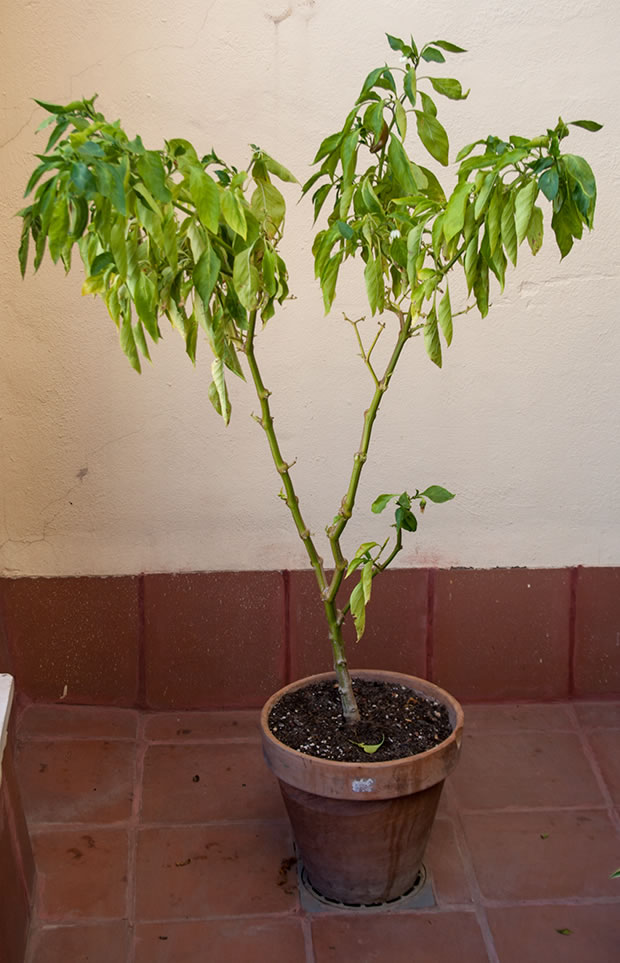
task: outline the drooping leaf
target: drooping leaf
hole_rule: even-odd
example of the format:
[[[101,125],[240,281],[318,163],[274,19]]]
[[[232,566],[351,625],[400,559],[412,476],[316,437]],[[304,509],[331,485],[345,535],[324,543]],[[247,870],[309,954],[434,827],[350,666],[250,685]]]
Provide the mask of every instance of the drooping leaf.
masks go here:
[[[579,185],[581,189],[588,198],[593,199],[596,197],[596,183],[594,175],[590,166],[584,158],[570,154],[566,154],[561,157],[566,169],[570,175]]]
[[[409,284],[413,287],[416,281],[416,263],[420,249],[422,233],[424,225],[420,223],[413,227],[410,231],[407,238],[407,273]]]
[[[224,373],[224,364],[221,358],[215,358],[212,363],[211,369],[213,381],[219,403],[219,411],[224,420],[225,424],[229,425],[231,409]]]
[[[222,195],[221,200],[221,210],[225,220],[232,229],[245,240],[247,236],[247,224],[242,205],[235,193],[231,190],[225,190]]]
[[[433,41],[434,45],[452,53],[462,53],[466,52],[466,49],[447,41],[443,40],[437,40]]]
[[[58,261],[66,242],[69,228],[69,213],[67,201],[65,197],[59,196],[56,201],[50,222],[48,235],[49,251],[51,257],[54,263]]]
[[[258,219],[263,225],[269,237],[273,237],[283,221],[285,214],[285,202],[283,196],[275,185],[267,182],[259,182],[252,196],[251,203],[251,209]]]
[[[437,317],[434,308],[429,314],[424,325],[423,332],[425,349],[430,360],[440,368],[442,367],[442,352],[438,329]]]
[[[114,258],[111,252],[106,251],[97,255],[90,266],[90,275],[96,275],[107,269],[110,265],[115,264]]]
[[[438,311],[438,319],[439,325],[446,341],[447,346],[450,346],[453,336],[453,325],[450,299],[448,286],[444,295],[439,304]]]
[[[365,604],[363,590],[361,582],[359,582],[352,591],[349,602],[351,612],[354,622],[356,631],[357,641],[361,639],[364,633],[365,627]]]
[[[189,179],[189,190],[201,223],[212,233],[216,234],[218,230],[220,211],[220,200],[218,187],[210,176],[198,167],[192,167]],[[245,219],[241,212],[241,217],[235,220],[235,223],[245,229]],[[232,226],[235,231],[245,238],[245,234],[231,223],[227,216],[226,221]],[[227,190],[223,196],[223,200],[234,196]]]
[[[542,246],[544,229],[543,224],[543,212],[540,207],[535,206],[531,216],[527,231],[527,240],[533,255],[536,255]]]
[[[221,266],[221,262],[210,243],[205,249],[195,266],[193,273],[193,282],[205,307],[207,307],[216,284]]]
[[[297,178],[286,167],[269,155],[263,152],[262,158],[268,171],[276,176],[281,180],[287,182],[298,183]]]
[[[139,318],[144,324],[149,334],[154,341],[159,340],[159,333],[156,310],[157,306],[157,289],[153,280],[145,273],[141,271],[138,276],[135,288],[134,301]]]
[[[252,310],[256,308],[256,296],[258,292],[258,275],[256,269],[251,261],[251,254],[252,248],[246,248],[237,254],[234,261],[233,274],[233,283],[240,302],[247,310]]]
[[[445,58],[439,49],[432,46],[427,46],[421,50],[421,58],[428,62],[434,62],[443,63],[445,62]]]
[[[476,274],[473,284],[473,290],[480,313],[483,318],[488,314],[489,304],[489,273],[488,266],[479,258],[478,260]]]
[[[507,255],[513,264],[516,265],[518,248],[515,222],[514,201],[512,195],[509,195],[503,206],[501,217],[501,237],[503,245]]]
[[[448,201],[443,220],[443,233],[447,242],[460,233],[463,227],[465,218],[465,211],[469,195],[472,189],[472,185],[467,182],[462,182],[457,185]]]
[[[371,253],[365,266],[364,273],[367,294],[372,315],[382,310],[384,301],[384,288],[382,267],[380,258],[375,258]]]
[[[401,142],[396,136],[392,135],[390,139],[388,150],[388,161],[402,190],[403,194],[408,195],[413,194],[417,191],[417,186],[412,171],[408,156]]]
[[[413,67],[409,67],[406,71],[403,84],[405,93],[412,106],[415,106],[417,89],[416,74]]]
[[[371,595],[372,581],[373,562],[370,560],[365,562],[361,574],[361,581],[364,600],[366,606],[370,600]]]
[[[158,152],[154,151],[146,151],[139,156],[136,164],[136,168],[148,189],[156,200],[162,203],[167,203],[171,201],[172,195],[166,184],[166,175],[164,166],[161,158]]]
[[[444,166],[447,166],[449,161],[449,143],[447,134],[444,128],[436,118],[421,111],[415,110],[418,134],[423,144],[430,154]]]
[[[114,206],[122,215],[126,215],[127,211],[124,178],[125,170],[118,164],[98,160],[94,160],[94,171],[98,191],[105,197],[109,199]]]
[[[538,186],[542,192],[549,201],[552,201],[558,193],[559,185],[559,175],[557,166],[554,166],[544,171],[540,176],[538,182]]]
[[[517,238],[519,246],[526,236],[534,207],[536,198],[538,193],[538,185],[536,181],[532,180],[518,191],[515,198],[515,219]]]
[[[406,139],[407,131],[407,117],[406,112],[401,103],[400,100],[396,100],[394,105],[395,109],[395,117],[398,131],[402,140]]]
[[[120,327],[120,341],[121,347],[128,359],[133,369],[141,374],[141,367],[133,330],[131,322],[131,316],[129,311],[124,317]]]
[[[320,280],[325,310],[326,315],[330,310],[335,296],[338,274],[344,253],[340,251],[328,260],[322,273]]]

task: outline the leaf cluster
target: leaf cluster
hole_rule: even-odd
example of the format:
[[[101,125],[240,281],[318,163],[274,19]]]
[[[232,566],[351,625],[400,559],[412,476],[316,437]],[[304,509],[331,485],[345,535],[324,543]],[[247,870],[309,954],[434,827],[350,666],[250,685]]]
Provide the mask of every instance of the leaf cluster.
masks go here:
[[[231,411],[224,370],[243,377],[239,354],[244,350],[249,314],[259,312],[264,323],[274,314],[274,305],[288,297],[287,268],[277,249],[285,217],[285,200],[272,180],[295,181],[293,174],[254,144],[247,173],[224,162],[212,151],[201,158],[191,143],[182,139],[169,140],[163,150],[146,150],[139,135],[131,141],[118,121],[110,123],[94,107],[95,97],[65,105],[38,103],[51,114],[42,126],[54,125],[45,150],[27,185],[26,196],[35,191],[31,203],[20,212],[24,222],[18,259],[24,274],[32,241],[35,271],[40,265],[47,246],[51,259],[70,269],[73,249],[77,244],[86,272],[82,293],[101,296],[120,332],[120,343],[132,366],[140,372],[140,355],[150,360],[149,343],[161,338],[160,319],[165,316],[184,338],[187,355],[195,362],[199,329],[203,329],[213,353],[212,378],[208,397],[227,423]]]

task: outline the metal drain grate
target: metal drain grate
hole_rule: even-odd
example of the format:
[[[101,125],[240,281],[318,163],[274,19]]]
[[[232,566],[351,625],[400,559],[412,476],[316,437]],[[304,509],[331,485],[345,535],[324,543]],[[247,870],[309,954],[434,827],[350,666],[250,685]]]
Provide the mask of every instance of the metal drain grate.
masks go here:
[[[326,897],[314,888],[302,863],[298,860],[298,877],[300,900],[302,909],[309,913],[320,913],[330,911],[338,911],[372,913],[381,913],[407,909],[423,909],[436,905],[431,881],[423,865],[414,884],[404,895],[394,899],[378,903],[368,904],[348,903]]]

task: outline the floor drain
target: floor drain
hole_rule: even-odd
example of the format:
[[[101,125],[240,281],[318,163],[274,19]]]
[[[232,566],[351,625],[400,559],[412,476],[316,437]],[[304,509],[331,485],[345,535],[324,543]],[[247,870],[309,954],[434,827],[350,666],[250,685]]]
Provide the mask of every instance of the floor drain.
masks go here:
[[[412,888],[401,896],[391,900],[370,904],[348,903],[326,897],[314,888],[301,861],[298,861],[298,875],[300,899],[302,907],[306,912],[315,913],[330,911],[338,911],[372,913],[378,913],[408,909],[422,909],[436,905],[430,878],[423,864]]]

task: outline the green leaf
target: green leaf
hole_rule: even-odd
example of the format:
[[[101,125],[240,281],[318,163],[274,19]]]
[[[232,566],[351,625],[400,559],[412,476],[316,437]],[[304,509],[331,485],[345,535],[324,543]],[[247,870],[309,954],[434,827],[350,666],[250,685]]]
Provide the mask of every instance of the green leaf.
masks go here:
[[[398,507],[395,513],[396,530],[403,530],[411,532],[415,532],[417,529],[417,520],[414,514],[408,508]]]
[[[398,131],[402,140],[405,140],[407,132],[407,117],[406,112],[401,103],[400,100],[396,100],[394,105],[395,109],[395,117]]]
[[[251,200],[251,208],[256,217],[264,226],[269,237],[273,237],[284,219],[285,213],[285,201],[277,187],[273,184],[261,181],[257,185]]]
[[[368,299],[372,314],[382,310],[384,302],[384,288],[382,266],[380,258],[375,258],[370,254],[364,270],[364,275]]]
[[[349,602],[351,612],[354,622],[356,631],[357,641],[361,639],[364,633],[365,627],[365,604],[361,580],[352,591]]]
[[[620,867],[613,872],[611,873],[609,878],[612,879],[616,878],[620,878]]]
[[[217,234],[219,225],[220,207],[220,199],[218,186],[206,172],[196,167],[191,168],[189,180],[189,190],[201,222],[212,234]],[[241,211],[240,217],[235,219],[235,224],[226,216],[226,220],[235,231],[245,238],[245,219]],[[227,204],[234,204],[233,195],[229,190],[223,194],[222,207],[227,197]]]
[[[356,742],[352,740],[348,740],[353,744],[363,749],[365,753],[370,754],[374,754],[383,745],[385,738],[383,734],[381,741],[376,744],[368,744],[361,742]]]
[[[456,53],[462,53],[466,52],[466,49],[444,40],[437,40],[432,42],[437,46],[449,52]]]
[[[94,178],[86,164],[79,162],[72,163],[70,177],[72,182],[80,193],[90,193],[94,191],[96,186]]]
[[[509,195],[503,206],[501,217],[501,237],[504,248],[513,265],[516,265],[518,248],[515,222],[514,201],[512,195]]]
[[[332,187],[332,183],[327,183],[320,187],[313,196],[314,214],[314,222],[316,222],[322,207]]]
[[[403,85],[405,93],[412,106],[415,106],[416,98],[417,86],[416,73],[414,67],[409,67],[405,74]]]
[[[384,212],[380,202],[368,178],[362,182],[362,197],[368,211],[383,216]]]
[[[166,184],[166,172],[160,155],[155,151],[146,151],[139,156],[136,164],[136,168],[142,179],[155,199],[163,203],[169,203],[172,199],[172,195]]]
[[[567,210],[566,202],[561,209],[553,214],[551,225],[556,238],[556,242],[561,254],[562,259],[570,252],[573,246],[573,235],[570,216]]]
[[[455,100],[466,99],[470,91],[467,91],[464,95],[460,82],[452,78],[432,78],[431,76],[430,81],[436,92],[450,99]]]
[[[407,273],[410,286],[413,287],[417,279],[416,272],[416,264],[420,249],[422,233],[424,226],[421,222],[414,227],[410,231],[407,238]]]
[[[442,353],[436,314],[433,308],[427,318],[423,329],[424,343],[427,354],[431,361],[440,368],[442,367]]]
[[[441,52],[441,51],[432,46],[427,46],[421,50],[421,58],[427,62],[432,62],[445,63],[445,58]]]
[[[133,326],[134,339],[140,352],[147,360],[151,361],[150,355],[142,324],[139,320],[136,325]]]
[[[602,129],[603,125],[597,122],[589,120],[578,120],[576,121],[568,122],[570,125],[579,127],[591,132],[595,132]]]
[[[258,275],[255,267],[251,262],[251,254],[252,248],[246,248],[237,254],[234,260],[233,275],[233,283],[240,302],[248,310],[254,310],[257,306],[256,296],[258,292]]]
[[[336,220],[336,226],[338,230],[343,237],[348,240],[352,239],[354,236],[354,232],[350,225],[340,220]]]
[[[437,108],[434,102],[431,97],[424,92],[420,91],[420,97],[422,104],[422,112],[434,117],[438,116],[437,115]]]
[[[443,503],[452,499],[456,496],[441,486],[436,485],[432,485],[422,492],[421,491],[421,496],[435,503]]]
[[[372,559],[368,561],[366,561],[362,569],[361,580],[363,595],[365,604],[368,604],[371,596],[372,582],[372,576],[373,564]]]
[[[483,318],[488,314],[489,302],[489,275],[488,266],[479,258],[477,266],[477,273],[473,285],[474,294],[480,313]]]
[[[556,197],[559,187],[559,175],[557,167],[554,165],[553,167],[543,172],[540,177],[538,183],[539,188],[548,200],[551,201]]]
[[[572,935],[573,931],[571,929],[567,928],[564,928],[560,929],[555,929],[558,934],[567,936],[568,935]]]
[[[219,412],[223,418],[226,425],[229,425],[231,409],[227,388],[224,375],[224,364],[221,358],[215,358],[212,363],[211,369],[213,381],[219,403]]]
[[[268,171],[275,175],[282,181],[294,183],[298,183],[297,178],[283,165],[269,155],[263,152],[262,154],[262,158]]]
[[[532,180],[518,191],[515,198],[515,218],[517,238],[519,246],[526,236],[534,207],[536,198],[538,193],[538,185],[536,181]]]
[[[93,276],[98,274],[107,269],[110,265],[115,264],[114,258],[111,252],[105,252],[101,253],[95,257],[90,267],[90,275]]]
[[[119,165],[96,160],[94,162],[94,171],[98,191],[105,197],[109,199],[116,209],[123,215],[127,214],[124,180],[124,169]]]
[[[444,295],[439,304],[438,311],[438,319],[439,325],[446,341],[447,346],[450,346],[453,338],[453,328],[451,306],[448,287],[446,285],[446,290]]]
[[[124,223],[119,218],[112,227],[110,233],[110,246],[118,273],[124,280],[127,276],[127,250]]]
[[[220,260],[210,244],[205,249],[194,269],[193,274],[193,282],[206,309],[207,308],[218,278],[221,266]]]
[[[407,195],[414,194],[417,188],[408,157],[403,146],[398,138],[392,134],[388,149],[388,161],[402,190],[403,194]]]
[[[489,255],[493,256],[499,242],[501,230],[502,199],[502,186],[500,182],[492,194],[485,220],[487,232],[489,248]]]
[[[371,511],[376,514],[381,513],[392,499],[396,497],[396,494],[382,494],[375,499],[371,506]]]
[[[423,144],[429,153],[444,166],[447,166],[449,161],[449,143],[446,131],[436,118],[426,113],[419,111],[415,111],[416,115],[417,127],[418,134]]]
[[[467,284],[468,294],[470,293],[474,285],[477,274],[478,256],[478,250],[477,245],[478,239],[475,234],[468,244],[465,254],[464,267]]]
[[[447,242],[460,233],[463,227],[465,219],[465,211],[469,195],[472,189],[472,185],[468,182],[462,182],[457,185],[448,201],[443,221],[443,233]]]
[[[328,260],[321,275],[320,282],[322,291],[325,310],[326,315],[330,310],[335,296],[338,273],[343,256],[343,252],[341,251]]]
[[[149,276],[141,271],[138,276],[135,287],[134,297],[134,301],[139,318],[144,324],[149,334],[154,341],[158,340],[160,336],[158,327],[156,310],[157,306],[157,289],[155,284]]]
[[[539,207],[535,206],[531,216],[527,231],[527,239],[533,255],[537,254],[541,247],[543,242],[543,210]]]
[[[51,257],[54,263],[57,262],[64,248],[67,238],[69,227],[69,212],[66,197],[60,196],[56,199],[50,223],[48,235],[49,251]]]
[[[141,367],[132,326],[130,312],[124,316],[120,329],[120,341],[121,347],[128,359],[133,369],[141,374]]]
[[[225,220],[231,229],[245,240],[247,236],[247,224],[242,205],[239,199],[232,190],[226,190],[222,192],[221,203],[221,209]]]
[[[570,154],[566,154],[562,156],[562,160],[566,169],[570,175],[579,185],[586,196],[591,199],[596,198],[596,183],[594,175],[588,163],[581,157]]]

